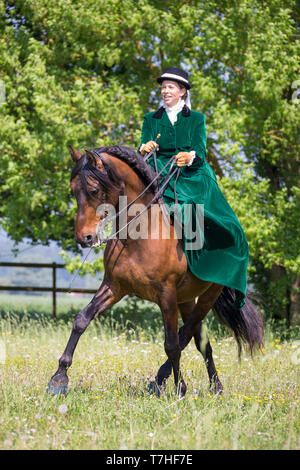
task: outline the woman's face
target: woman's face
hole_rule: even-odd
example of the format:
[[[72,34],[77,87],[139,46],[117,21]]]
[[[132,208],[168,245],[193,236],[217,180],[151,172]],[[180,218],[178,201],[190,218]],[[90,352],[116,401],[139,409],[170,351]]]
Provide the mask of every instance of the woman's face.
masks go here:
[[[161,89],[161,95],[164,102],[168,107],[172,107],[177,104],[180,99],[184,96],[186,91],[185,88],[180,88],[179,84],[177,82],[170,80],[165,80],[162,82]]]

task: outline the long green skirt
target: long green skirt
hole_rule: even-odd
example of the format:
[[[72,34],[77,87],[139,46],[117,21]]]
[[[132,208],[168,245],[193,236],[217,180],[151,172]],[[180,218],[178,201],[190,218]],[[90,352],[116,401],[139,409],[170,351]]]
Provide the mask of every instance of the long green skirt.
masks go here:
[[[244,232],[238,219],[225,198],[218,185],[216,175],[205,159],[200,168],[182,167],[176,185],[176,190],[178,201],[178,208],[174,212],[175,196],[174,190],[175,178],[171,180],[164,192],[163,199],[169,209],[184,225],[183,232],[184,251],[186,255],[189,268],[194,275],[200,279],[220,284],[235,289],[236,295],[235,308],[240,308],[244,305],[247,285],[247,268],[249,255],[248,244]],[[169,158],[157,159],[158,170],[162,169]],[[154,163],[151,156],[149,163],[154,169]]]

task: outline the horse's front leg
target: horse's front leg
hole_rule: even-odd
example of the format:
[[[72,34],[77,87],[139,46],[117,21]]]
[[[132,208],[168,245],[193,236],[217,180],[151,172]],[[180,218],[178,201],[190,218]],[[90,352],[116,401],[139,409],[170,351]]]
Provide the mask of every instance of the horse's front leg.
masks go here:
[[[59,361],[59,367],[55,374],[52,377],[48,385],[47,392],[54,394],[66,394],[68,383],[67,369],[71,366],[74,352],[81,334],[82,335],[93,318],[97,316],[119,300],[113,292],[107,282],[103,281],[99,289],[89,304],[77,314],[73,323],[72,330],[68,343]]]
[[[164,293],[159,303],[162,313],[165,332],[165,351],[168,357],[168,359],[171,363],[173,372],[176,392],[180,398],[183,398],[186,392],[186,385],[182,377],[180,370],[180,363],[181,349],[179,344],[178,329],[178,315],[176,291],[171,291],[167,293]],[[165,384],[157,382],[158,388]]]

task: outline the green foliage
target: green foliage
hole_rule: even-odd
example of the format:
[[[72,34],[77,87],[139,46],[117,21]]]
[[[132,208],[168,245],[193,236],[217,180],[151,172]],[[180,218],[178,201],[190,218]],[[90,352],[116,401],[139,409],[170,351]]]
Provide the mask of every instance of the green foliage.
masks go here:
[[[92,261],[88,260],[89,251],[82,260],[79,255],[74,257],[69,253],[62,251],[61,254],[67,266],[69,272],[83,276],[83,275],[90,274],[95,277],[98,274],[102,275],[104,271],[103,258],[103,249],[95,249],[94,252],[99,255]]]
[[[125,144],[135,148],[139,140],[142,114],[157,107],[159,94],[155,80],[164,66],[176,64],[184,66],[192,73],[192,106],[207,116],[208,158],[220,178],[220,184],[243,225],[250,245],[251,265],[249,270],[250,280],[269,304],[271,315],[291,302],[297,304],[293,311],[300,315],[296,289],[300,275],[299,242],[299,157],[297,136],[300,107],[295,95],[299,78],[299,4],[288,0],[243,0],[239,2],[187,0],[125,0],[121,2],[114,0],[49,0],[9,0],[0,3],[0,78],[6,87],[6,101],[0,105],[0,140],[1,224],[17,243],[27,236],[34,243],[47,244],[54,239],[66,250],[79,251],[73,236],[76,207],[69,190],[69,180],[72,163],[67,151],[67,143],[81,149],[108,144]],[[280,305],[273,302],[275,291],[280,293]],[[79,260],[70,262],[72,269],[78,268]],[[282,268],[281,276],[273,276],[278,267]],[[90,272],[94,269],[91,263],[86,269]],[[276,289],[285,282],[285,289]],[[101,271],[101,261],[96,268]]]
[[[291,196],[288,198],[288,191],[286,186],[275,192],[272,191],[270,180],[254,178],[252,169],[253,165],[236,165],[237,177],[222,177],[220,184],[229,203],[237,214],[247,234],[250,252],[257,261],[263,264],[265,268],[271,268],[274,264],[283,267],[288,271],[295,274],[299,273],[300,262],[299,243],[300,236],[299,215],[299,206],[298,201],[300,194],[300,189],[295,186],[291,188]]]

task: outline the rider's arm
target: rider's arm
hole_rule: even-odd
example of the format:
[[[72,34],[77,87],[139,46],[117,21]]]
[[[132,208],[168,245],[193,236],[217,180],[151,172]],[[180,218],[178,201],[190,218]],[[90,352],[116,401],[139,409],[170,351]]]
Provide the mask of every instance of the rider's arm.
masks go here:
[[[191,150],[195,152],[195,157],[193,162],[202,162],[206,157],[206,132],[205,119],[205,115],[201,113],[195,113],[193,117],[192,129],[191,136]]]
[[[150,125],[150,120],[148,119],[146,114],[144,117],[141,134],[141,138],[139,147],[139,151],[141,151],[143,145],[149,142],[149,141],[153,141],[155,140],[155,136],[153,135],[153,131]]]

